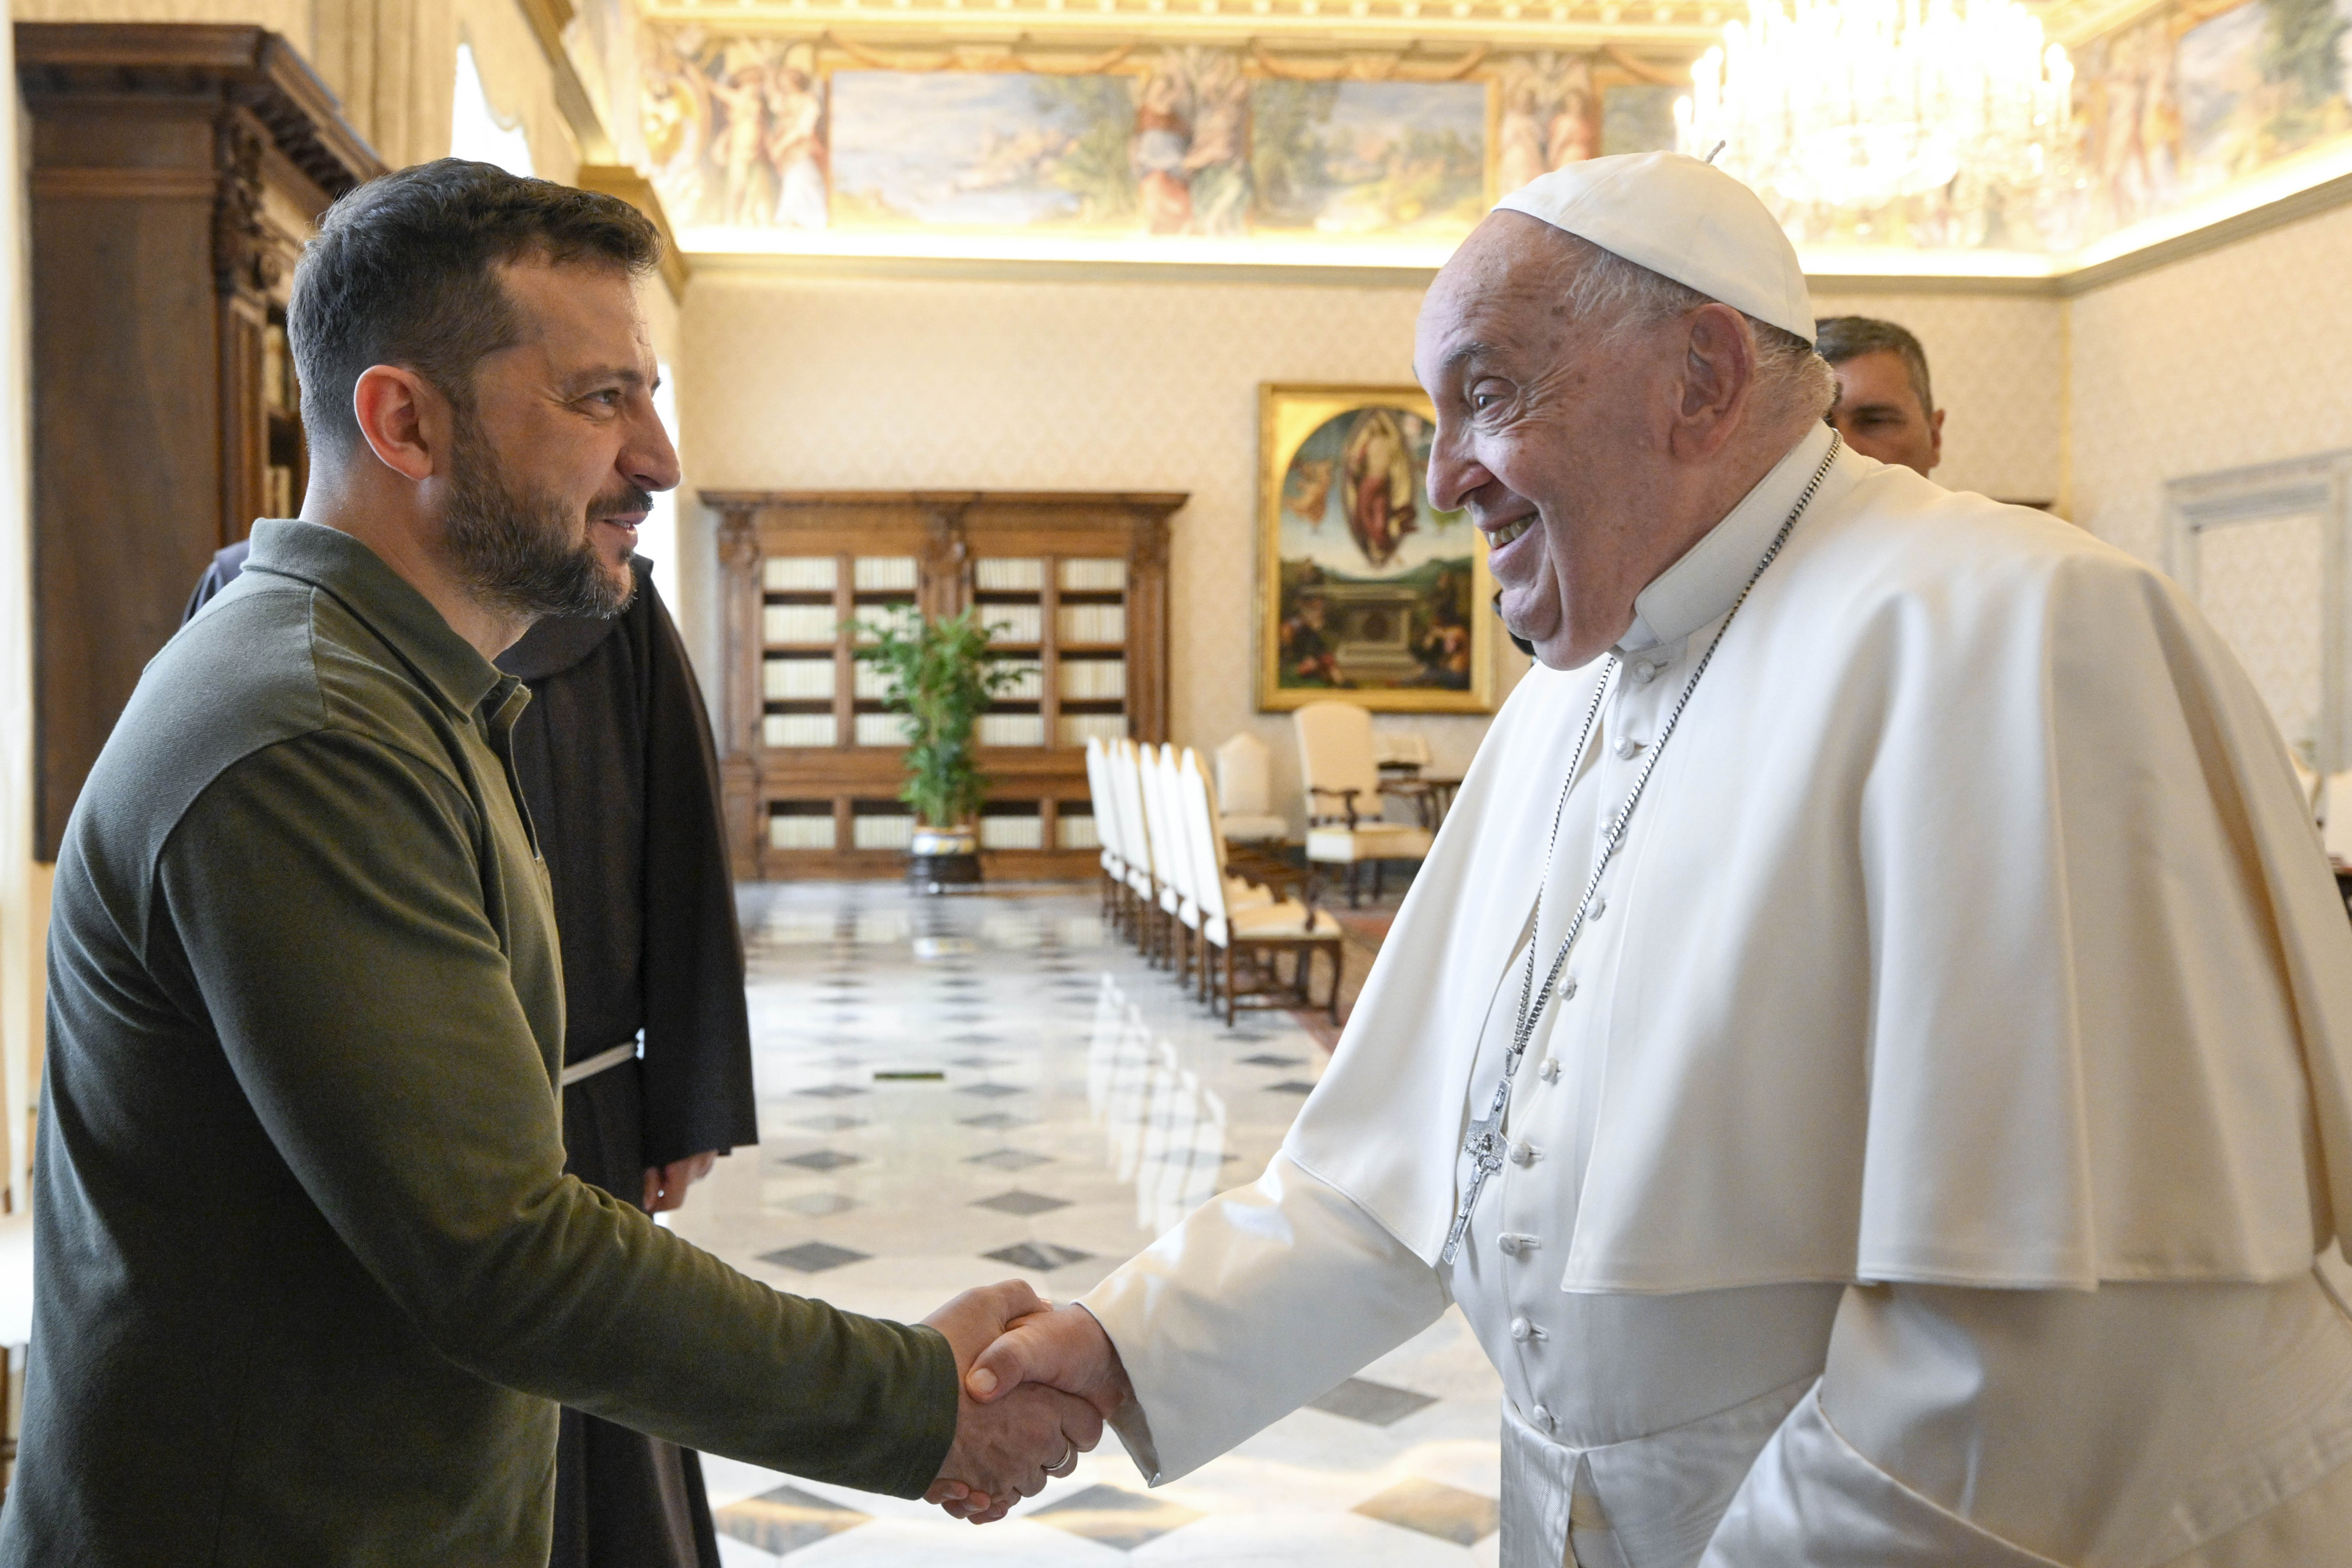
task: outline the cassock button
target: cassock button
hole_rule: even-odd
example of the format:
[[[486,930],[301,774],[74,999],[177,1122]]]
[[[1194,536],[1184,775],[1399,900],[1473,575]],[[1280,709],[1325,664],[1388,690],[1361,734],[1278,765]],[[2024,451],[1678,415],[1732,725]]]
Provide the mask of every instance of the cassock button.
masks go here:
[[[1545,1082],[1556,1082],[1559,1076],[1560,1069],[1558,1060],[1553,1058],[1545,1058],[1538,1070],[1539,1076]]]
[[[1644,748],[1646,742],[1628,736],[1619,737],[1614,746],[1615,754],[1622,759],[1630,759]]]
[[[1514,1145],[1509,1152],[1509,1157],[1512,1163],[1523,1166],[1529,1166],[1539,1157],[1539,1151],[1532,1145],[1523,1141]]]
[[[1538,1244],[1539,1239],[1534,1235],[1524,1233],[1502,1232],[1496,1238],[1496,1246],[1506,1256],[1517,1256],[1523,1251],[1533,1251]]]
[[[1655,664],[1646,660],[1634,663],[1631,667],[1631,673],[1637,683],[1646,685],[1654,679],[1659,671]]]
[[[1599,920],[1605,913],[1607,903],[1605,897],[1595,896],[1589,912],[1589,919]]]
[[[1558,994],[1562,1001],[1572,1000],[1578,991],[1578,983],[1572,976],[1563,979],[1559,988]]]
[[[1529,1338],[1532,1331],[1531,1325],[1527,1318],[1523,1316],[1514,1318],[1510,1322],[1508,1331],[1512,1339],[1517,1342],[1525,1342]]]
[[[1539,1429],[1548,1433],[1553,1429],[1554,1418],[1546,1406],[1538,1404],[1530,1413],[1530,1422]]]

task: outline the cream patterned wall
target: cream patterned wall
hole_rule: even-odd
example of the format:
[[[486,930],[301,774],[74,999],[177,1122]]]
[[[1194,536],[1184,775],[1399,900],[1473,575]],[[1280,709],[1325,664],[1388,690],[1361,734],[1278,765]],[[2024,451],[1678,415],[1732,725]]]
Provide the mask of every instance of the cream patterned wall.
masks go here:
[[[1173,525],[1171,732],[1180,742],[1211,747],[1239,728],[1254,729],[1275,753],[1284,803],[1296,796],[1295,748],[1286,716],[1256,714],[1252,677],[1258,384],[1264,382],[1408,382],[1420,287],[1247,282],[824,280],[703,272],[691,286],[684,316],[680,418],[685,460],[696,484],[713,488],[1115,488],[1186,490],[1193,498]],[[1926,340],[1951,418],[1946,482],[2010,497],[2054,497],[2059,481],[2059,330],[2056,301],[1879,295],[1824,302],[1902,320]],[[1442,769],[1464,767],[1486,727],[1485,718],[1396,716],[1380,723],[1426,734]],[[1525,664],[1507,649],[1506,689]]]
[[[1203,282],[861,281],[752,278],[701,273],[688,293],[680,413],[685,461],[698,485],[714,488],[948,488],[1182,490],[1192,497],[1171,527],[1171,738],[1210,747],[1241,728],[1254,729],[1274,752],[1281,802],[1297,795],[1296,753],[1286,716],[1255,714],[1252,676],[1258,383],[1266,381],[1407,383],[1419,289]],[[1482,717],[1399,716],[1380,722],[1427,735],[1441,771],[1464,767],[1486,725]]]
[[[2161,486],[2168,479],[2352,445],[2352,206],[2347,206],[2128,278],[2071,300],[2071,423],[2074,517],[2101,536],[2154,563],[2165,559]]]

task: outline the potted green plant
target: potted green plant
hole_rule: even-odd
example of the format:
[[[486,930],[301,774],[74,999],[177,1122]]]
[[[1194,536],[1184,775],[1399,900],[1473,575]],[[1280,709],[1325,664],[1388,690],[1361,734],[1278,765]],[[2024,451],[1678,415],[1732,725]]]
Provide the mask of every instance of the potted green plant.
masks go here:
[[[908,882],[929,892],[981,880],[976,820],[988,784],[974,758],[974,732],[978,716],[992,698],[1020,680],[1020,672],[1002,666],[987,648],[999,626],[982,625],[974,608],[954,616],[926,618],[916,612],[860,625],[866,641],[856,655],[880,667],[887,681],[886,703],[904,716],[906,779],[898,798],[915,809],[919,823],[909,848]]]

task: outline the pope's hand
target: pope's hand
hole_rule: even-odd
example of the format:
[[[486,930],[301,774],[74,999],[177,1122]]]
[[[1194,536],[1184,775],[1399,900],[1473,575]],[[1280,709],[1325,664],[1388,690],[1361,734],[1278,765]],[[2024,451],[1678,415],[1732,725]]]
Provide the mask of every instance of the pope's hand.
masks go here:
[[[1024,1281],[1009,1281],[964,1292],[923,1321],[948,1338],[961,1381],[957,1428],[950,1449],[926,1497],[956,1516],[984,1523],[1003,1517],[1015,1500],[1040,1491],[1049,1475],[1068,1475],[1079,1452],[1090,1450],[1099,1439],[1102,1418],[1089,1403],[1045,1385],[1003,1390],[986,1401],[974,1398],[968,1377],[976,1359],[1014,1322],[1048,1312],[1048,1305]]]
[[[1132,1397],[1132,1390],[1116,1348],[1093,1314],[1074,1302],[1021,1318],[982,1352],[966,1377],[966,1390],[982,1404],[1001,1397],[1024,1383],[1040,1383],[1085,1400],[1107,1420]]]

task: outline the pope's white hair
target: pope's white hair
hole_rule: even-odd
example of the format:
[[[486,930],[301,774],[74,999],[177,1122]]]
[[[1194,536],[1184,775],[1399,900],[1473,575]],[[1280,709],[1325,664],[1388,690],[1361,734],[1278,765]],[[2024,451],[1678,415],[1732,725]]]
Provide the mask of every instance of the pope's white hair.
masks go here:
[[[1573,320],[1596,324],[1603,343],[1619,343],[1639,332],[1718,301],[1693,288],[1576,235],[1553,232],[1573,253],[1570,267],[1562,282],[1562,300]],[[1808,423],[1823,417],[1835,401],[1837,387],[1833,371],[1807,340],[1742,312],[1757,344],[1756,391],[1766,417]]]

